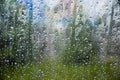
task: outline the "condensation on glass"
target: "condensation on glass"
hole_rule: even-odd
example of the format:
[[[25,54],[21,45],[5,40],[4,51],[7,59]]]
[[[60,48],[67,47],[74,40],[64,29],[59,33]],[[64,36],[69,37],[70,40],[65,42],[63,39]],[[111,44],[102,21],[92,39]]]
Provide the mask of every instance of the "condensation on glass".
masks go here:
[[[120,58],[119,60],[120,54],[120,0],[0,0],[0,80],[120,80]]]

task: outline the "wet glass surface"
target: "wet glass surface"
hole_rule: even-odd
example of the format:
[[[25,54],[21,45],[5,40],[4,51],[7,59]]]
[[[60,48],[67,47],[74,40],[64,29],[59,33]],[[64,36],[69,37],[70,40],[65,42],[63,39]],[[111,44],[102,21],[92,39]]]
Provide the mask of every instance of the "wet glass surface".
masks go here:
[[[120,80],[120,0],[63,0],[0,0],[0,80]]]

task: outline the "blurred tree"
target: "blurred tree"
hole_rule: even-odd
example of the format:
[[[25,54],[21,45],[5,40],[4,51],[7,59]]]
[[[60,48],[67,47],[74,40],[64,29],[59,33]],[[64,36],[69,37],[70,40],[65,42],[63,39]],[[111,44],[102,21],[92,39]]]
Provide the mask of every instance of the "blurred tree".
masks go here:
[[[95,44],[93,40],[92,33],[92,28],[89,23],[90,23],[89,20],[86,20],[84,23],[83,19],[82,6],[76,7],[76,3],[74,3],[74,7],[73,14],[72,22],[68,27],[71,29],[66,29],[70,31],[67,31],[66,35],[69,36],[70,40],[69,38],[70,42],[68,40],[67,43],[67,49],[63,55],[64,55],[64,62],[68,64],[77,64],[75,63],[82,64],[88,64],[91,60],[93,56],[93,55],[97,53],[97,49]],[[71,35],[68,35],[69,34]]]
[[[31,21],[29,21],[29,17],[28,19],[26,16],[30,17],[27,14],[27,12],[23,12],[27,9],[23,6],[22,6],[15,1],[17,0],[6,0],[2,5],[2,7],[0,7],[1,12],[0,13],[1,14],[0,27],[2,31],[0,37],[1,35],[0,41],[1,39],[2,43],[0,43],[0,45],[2,45],[0,53],[0,60],[2,61],[7,59],[9,61],[14,61],[9,59],[15,59],[13,60],[17,63],[12,64],[12,66],[17,65],[19,66],[31,61],[32,59],[32,32]],[[2,49],[3,47],[5,49]],[[23,15],[24,17],[22,17]],[[24,18],[25,16],[26,18]],[[7,6],[4,6],[5,5]]]
[[[110,25],[108,30],[108,34],[107,47],[107,54],[110,54],[111,52],[110,48],[111,50],[112,41],[111,43],[112,39],[112,30],[114,25],[115,25],[114,15],[115,11],[114,13],[115,6],[115,2],[117,1],[113,1],[111,9],[111,13],[110,20]],[[117,3],[119,4],[119,0],[118,1]]]

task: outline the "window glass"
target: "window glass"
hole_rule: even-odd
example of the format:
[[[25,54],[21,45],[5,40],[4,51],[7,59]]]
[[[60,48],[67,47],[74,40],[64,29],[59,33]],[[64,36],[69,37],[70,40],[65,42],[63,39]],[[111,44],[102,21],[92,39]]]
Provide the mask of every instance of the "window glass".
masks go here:
[[[120,80],[120,0],[0,0],[0,80]]]

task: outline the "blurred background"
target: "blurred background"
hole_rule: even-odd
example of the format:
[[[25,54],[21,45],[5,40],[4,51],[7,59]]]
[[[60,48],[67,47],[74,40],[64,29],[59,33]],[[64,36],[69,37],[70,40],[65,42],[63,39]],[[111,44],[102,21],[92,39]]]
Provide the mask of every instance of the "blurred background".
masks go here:
[[[97,1],[99,0],[0,0],[0,80],[120,80],[120,58],[119,60],[120,54],[120,0],[103,0]]]

